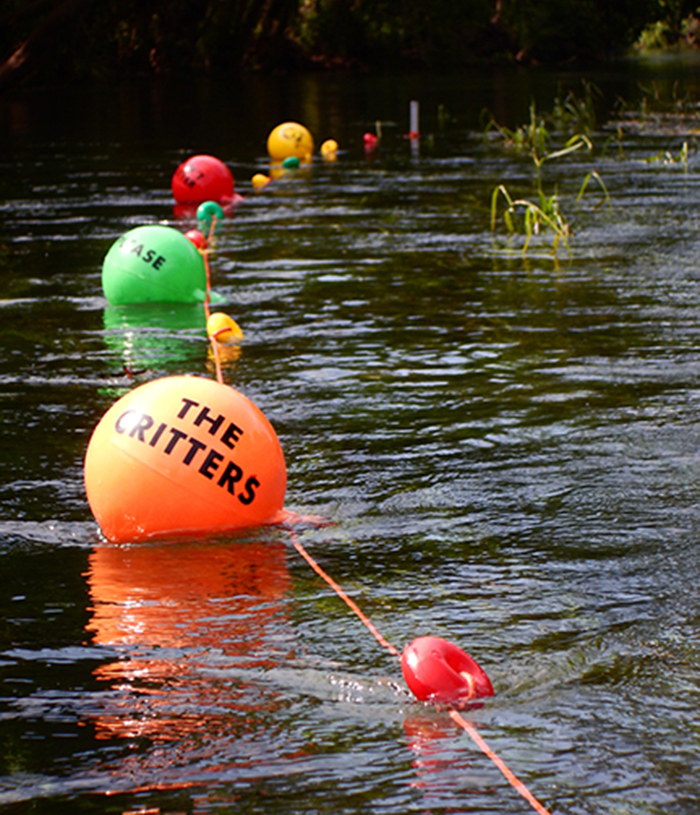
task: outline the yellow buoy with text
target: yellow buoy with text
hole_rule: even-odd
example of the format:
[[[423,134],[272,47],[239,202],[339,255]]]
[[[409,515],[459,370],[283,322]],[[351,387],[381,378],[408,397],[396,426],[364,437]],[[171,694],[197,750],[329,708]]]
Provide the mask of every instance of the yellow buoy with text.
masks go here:
[[[211,534],[278,522],[283,509],[287,478],[284,454],[274,429],[259,407],[238,391],[213,380],[192,376],[174,376],[148,382],[125,395],[106,412],[92,434],[85,457],[84,478],[89,505],[105,537],[112,542],[130,542],[150,539]]]
[[[267,142],[268,153],[273,161],[281,162],[290,157],[295,157],[304,162],[310,162],[313,156],[314,144],[313,137],[307,128],[301,124],[294,122],[286,122],[277,126],[270,132]]]

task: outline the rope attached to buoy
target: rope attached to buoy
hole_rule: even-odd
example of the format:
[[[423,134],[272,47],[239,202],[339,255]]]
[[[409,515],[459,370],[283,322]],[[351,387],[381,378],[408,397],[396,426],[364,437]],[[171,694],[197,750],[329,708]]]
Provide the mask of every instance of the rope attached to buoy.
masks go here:
[[[508,782],[533,808],[540,815],[552,815],[549,811],[540,803],[523,782],[518,779],[501,758],[493,751],[479,734],[474,726],[468,723],[458,711],[453,708],[449,712],[451,719],[468,734],[476,745],[496,766]],[[368,628],[380,645],[388,650],[393,656],[400,657],[400,652],[389,642],[385,638],[351,598],[344,591],[318,564],[297,539],[295,532],[291,529],[291,534],[294,547],[312,568],[336,593],[358,617],[363,624]]]
[[[394,656],[400,657],[400,652],[390,643],[384,638],[369,619],[356,604],[330,576],[323,570],[298,541],[293,530],[291,532],[295,548],[313,569],[338,595],[358,617],[361,621],[370,631],[378,642]]]
[[[216,224],[216,215],[212,215],[209,231],[204,246],[200,249],[205,267],[206,275],[206,291],[204,303],[204,309],[208,327],[211,314],[210,310],[211,296],[211,275],[208,255],[210,242],[213,235]],[[208,335],[212,349],[214,360],[217,380],[220,384],[224,384],[220,356],[216,334]]]

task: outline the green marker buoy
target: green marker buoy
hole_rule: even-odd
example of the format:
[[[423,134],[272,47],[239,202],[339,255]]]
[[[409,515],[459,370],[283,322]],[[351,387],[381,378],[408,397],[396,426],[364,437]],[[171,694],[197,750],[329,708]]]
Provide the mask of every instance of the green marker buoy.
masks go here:
[[[141,303],[163,303],[170,302],[189,303],[204,302],[207,288],[206,273],[203,258],[192,242],[183,234],[174,228],[162,225],[150,225],[135,228],[124,234],[112,245],[104,259],[102,270],[102,284],[105,297],[111,305],[127,305]]]
[[[223,220],[226,217],[223,209],[216,201],[204,201],[197,209],[197,220],[204,222],[210,222],[215,218],[219,221]]]

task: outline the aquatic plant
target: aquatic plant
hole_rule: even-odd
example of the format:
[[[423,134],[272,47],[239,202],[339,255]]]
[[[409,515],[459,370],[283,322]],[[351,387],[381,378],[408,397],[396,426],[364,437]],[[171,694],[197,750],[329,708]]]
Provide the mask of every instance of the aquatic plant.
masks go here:
[[[684,170],[688,172],[688,157],[689,153],[688,142],[686,139],[683,143],[677,155],[673,155],[670,151],[662,151],[645,159],[645,163],[662,163],[665,165],[670,165],[681,164]]]
[[[596,128],[596,102],[601,96],[600,89],[593,83],[584,79],[582,82],[583,94],[578,94],[570,88],[564,97],[557,96],[554,101],[552,112],[548,117],[557,130],[574,134],[584,134],[590,136]]]
[[[494,124],[504,137],[507,145],[521,152],[527,151],[534,165],[536,193],[535,200],[514,197],[504,184],[499,184],[493,191],[491,201],[491,230],[495,231],[498,217],[499,201],[505,199],[504,221],[509,233],[521,232],[525,234],[523,253],[527,251],[533,236],[541,233],[547,227],[554,232],[552,251],[555,255],[561,241],[571,256],[569,219],[560,211],[558,193],[547,194],[543,188],[542,167],[547,162],[559,159],[582,149],[592,151],[593,145],[587,134],[577,133],[566,141],[563,147],[544,153],[543,148],[551,138],[546,126],[545,117],[536,115],[534,103],[530,107],[530,123],[511,131]],[[580,201],[591,180],[595,180],[602,188],[605,200],[610,204],[610,197],[603,181],[597,171],[592,170],[585,176],[575,202]],[[516,220],[516,215],[522,211],[522,220]]]
[[[539,153],[543,151],[550,138],[545,117],[537,113],[535,103],[532,102],[529,109],[529,122],[513,129],[498,123],[496,119],[489,113],[485,112],[488,117],[484,130],[485,137],[489,137],[494,132],[500,137],[507,148],[512,149],[519,153]]]
[[[522,252],[526,252],[530,243],[532,236],[539,234],[544,227],[548,227],[553,230],[555,235],[552,250],[555,255],[559,242],[563,242],[567,250],[571,254],[569,239],[570,231],[568,222],[564,219],[559,210],[557,194],[541,198],[539,205],[527,199],[514,199],[504,184],[500,184],[493,192],[491,204],[491,230],[495,232],[499,198],[503,197],[507,205],[503,216],[508,231],[512,234],[518,231],[514,219],[517,210],[523,210],[523,230],[526,236]]]

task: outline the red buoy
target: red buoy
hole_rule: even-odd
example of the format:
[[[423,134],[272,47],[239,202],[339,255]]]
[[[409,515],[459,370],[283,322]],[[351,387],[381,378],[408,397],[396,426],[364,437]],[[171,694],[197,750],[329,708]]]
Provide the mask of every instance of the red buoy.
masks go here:
[[[176,170],[171,181],[172,192],[175,199],[179,204],[196,203],[211,200],[219,203],[232,201],[234,197],[234,181],[231,171],[221,160],[213,156],[204,154],[193,156],[181,164]]]
[[[206,247],[206,238],[200,231],[195,229],[191,229],[185,233],[185,237],[187,237],[198,249],[202,249]]]
[[[373,151],[377,148],[378,144],[378,137],[371,133],[368,132],[363,135],[363,139],[365,150],[369,152]]]
[[[401,659],[401,665],[404,678],[413,694],[420,700],[447,703],[461,703],[480,697],[492,696],[494,692],[488,676],[475,660],[454,644],[435,636],[427,636],[416,639],[404,649]]]

